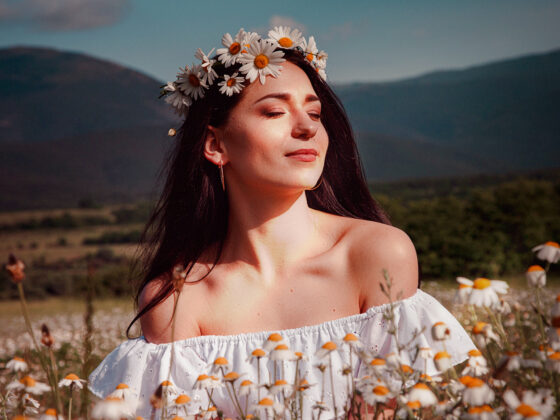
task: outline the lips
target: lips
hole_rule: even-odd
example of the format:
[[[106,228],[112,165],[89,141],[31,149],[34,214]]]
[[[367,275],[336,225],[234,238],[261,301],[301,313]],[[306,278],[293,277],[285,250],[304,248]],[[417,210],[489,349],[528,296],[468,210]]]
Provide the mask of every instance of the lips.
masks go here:
[[[296,150],[285,155],[287,156],[302,155],[309,155],[318,156],[318,152],[314,149],[300,149]]]

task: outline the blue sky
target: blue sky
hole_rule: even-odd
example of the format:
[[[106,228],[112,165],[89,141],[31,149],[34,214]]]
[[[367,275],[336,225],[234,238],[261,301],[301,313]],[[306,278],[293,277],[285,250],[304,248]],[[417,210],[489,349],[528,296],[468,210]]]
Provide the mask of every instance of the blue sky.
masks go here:
[[[191,63],[197,46],[207,50],[219,46],[223,32],[235,34],[240,27],[258,31],[263,37],[274,24],[291,24],[303,30],[305,36],[314,35],[319,48],[329,53],[327,73],[331,82],[374,81],[392,80],[416,75],[437,69],[452,69],[531,53],[548,51],[560,47],[560,0],[457,1],[453,0],[376,1],[286,0],[274,2],[247,0],[243,1],[141,0],[0,0],[0,47],[19,45],[45,46],[65,50],[82,52],[129,66],[162,80],[173,80],[179,66]]]

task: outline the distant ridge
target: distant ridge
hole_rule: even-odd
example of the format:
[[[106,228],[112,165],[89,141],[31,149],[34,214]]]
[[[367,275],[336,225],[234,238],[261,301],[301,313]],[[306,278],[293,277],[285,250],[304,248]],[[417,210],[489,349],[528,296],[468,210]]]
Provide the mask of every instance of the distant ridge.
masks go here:
[[[91,197],[100,201],[123,201],[157,194],[156,175],[166,151],[176,140],[166,137],[167,129],[178,124],[177,119],[163,101],[157,99],[161,82],[142,73],[117,64],[82,54],[35,47],[0,48],[0,189],[0,210],[24,208],[40,208],[75,204],[80,197]],[[560,131],[560,49],[456,70],[437,71],[399,81],[349,84],[335,86],[352,122],[361,156],[368,178],[376,181],[516,172],[559,167]]]

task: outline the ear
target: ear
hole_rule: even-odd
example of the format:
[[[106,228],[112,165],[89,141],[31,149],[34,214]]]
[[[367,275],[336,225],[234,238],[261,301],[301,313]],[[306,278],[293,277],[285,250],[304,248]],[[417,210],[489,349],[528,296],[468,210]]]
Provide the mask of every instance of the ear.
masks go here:
[[[221,140],[221,134],[220,130],[210,125],[207,128],[207,132],[204,147],[204,154],[205,158],[211,162],[216,165],[220,164],[225,165],[228,161],[227,155],[224,144]]]

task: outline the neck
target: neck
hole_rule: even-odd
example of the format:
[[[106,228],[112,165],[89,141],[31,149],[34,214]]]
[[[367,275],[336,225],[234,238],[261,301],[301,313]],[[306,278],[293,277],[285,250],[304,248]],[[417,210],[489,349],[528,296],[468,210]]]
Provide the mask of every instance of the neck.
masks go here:
[[[229,192],[230,205],[228,227],[223,253],[224,261],[240,261],[251,266],[264,278],[272,278],[284,269],[312,255],[320,240],[317,225],[317,219],[316,212],[308,206],[306,196],[304,191],[281,195],[276,193],[238,194]]]

